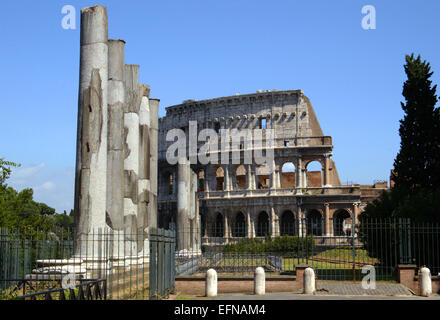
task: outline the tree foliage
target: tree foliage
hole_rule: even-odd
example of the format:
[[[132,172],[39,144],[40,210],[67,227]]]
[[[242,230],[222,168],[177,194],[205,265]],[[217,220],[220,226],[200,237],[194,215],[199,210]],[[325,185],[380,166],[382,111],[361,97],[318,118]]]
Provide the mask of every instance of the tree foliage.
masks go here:
[[[49,231],[56,227],[69,228],[73,228],[73,216],[64,214],[56,214],[55,209],[44,203],[36,202],[33,198],[33,189],[28,188],[18,191],[6,184],[7,179],[11,173],[11,167],[16,167],[20,165],[7,161],[0,157],[0,228],[19,229],[38,229],[42,231]]]
[[[440,112],[436,105],[438,100],[436,94],[436,87],[430,79],[432,75],[430,64],[422,60],[420,56],[416,58],[414,54],[406,56],[406,63],[404,67],[407,78],[403,86],[403,95],[406,101],[400,103],[405,114],[400,123],[399,133],[401,138],[400,149],[394,161],[393,178],[395,184],[391,191],[385,192],[377,199],[366,207],[363,216],[376,218],[403,217],[421,221],[440,221],[439,205],[440,201]]]

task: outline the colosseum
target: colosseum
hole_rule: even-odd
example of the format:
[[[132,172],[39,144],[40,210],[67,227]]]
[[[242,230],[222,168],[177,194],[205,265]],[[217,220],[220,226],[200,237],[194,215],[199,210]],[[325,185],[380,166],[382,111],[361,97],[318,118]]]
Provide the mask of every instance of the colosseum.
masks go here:
[[[274,236],[286,234],[311,233],[322,238],[344,235],[353,218],[356,224],[359,215],[367,203],[377,197],[387,186],[387,182],[378,182],[373,185],[364,186],[357,184],[342,185],[335,163],[332,159],[333,146],[332,137],[324,135],[309,98],[301,90],[261,91],[254,93],[198,101],[189,99],[180,104],[166,108],[166,116],[159,119],[159,191],[158,200],[159,226],[167,228],[177,228],[179,235],[179,249],[198,250],[219,238],[225,243],[235,238]],[[225,164],[203,163],[190,161],[189,157],[177,163],[167,162],[167,151],[174,141],[167,141],[167,133],[173,129],[181,129],[187,136],[191,134],[190,121],[197,121],[197,134],[204,129],[210,128],[219,133],[227,129],[259,129],[273,132],[273,170],[269,170],[267,165],[243,162],[243,155],[250,146],[240,143],[240,161]],[[190,147],[186,146],[187,154],[191,155]],[[188,230],[192,236],[182,236]],[[232,157],[233,147],[227,156]]]

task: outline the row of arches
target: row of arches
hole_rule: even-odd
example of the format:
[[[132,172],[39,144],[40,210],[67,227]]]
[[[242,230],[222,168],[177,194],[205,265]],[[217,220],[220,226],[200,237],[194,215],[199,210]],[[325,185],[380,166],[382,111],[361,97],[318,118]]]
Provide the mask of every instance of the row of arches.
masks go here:
[[[284,211],[280,217],[279,222],[279,231],[280,235],[298,235],[301,228],[301,233],[304,233],[317,236],[322,236],[325,222],[320,212],[313,209],[306,212],[305,217],[300,224],[295,217],[294,213],[289,210]],[[349,235],[351,228],[351,214],[346,210],[342,209],[335,212],[332,219],[333,225],[333,236],[340,236]],[[233,220],[229,222],[231,227],[231,237],[246,237],[249,226],[246,220],[246,216],[243,212],[239,211],[235,216]],[[265,211],[261,211],[256,217],[255,226],[255,236],[262,237],[269,235],[271,231],[269,214]],[[211,236],[216,237],[225,237],[225,232],[224,217],[222,213],[216,213],[214,222],[211,226]]]
[[[305,168],[306,173],[305,176],[306,180],[305,181],[306,187],[321,187],[323,182],[323,169],[322,164],[318,161],[310,161]],[[282,166],[280,171],[281,175],[280,180],[281,188],[294,188],[296,185],[296,172],[294,162],[285,162]],[[269,188],[270,180],[270,172],[269,167],[265,165],[261,165],[256,167],[257,183],[257,189],[265,189]],[[246,177],[247,171],[244,165],[240,165],[236,167],[235,172],[236,183],[235,187],[239,189],[246,189],[248,181]],[[216,171],[216,191],[221,191],[225,189],[225,176],[224,170],[222,167],[218,167]]]

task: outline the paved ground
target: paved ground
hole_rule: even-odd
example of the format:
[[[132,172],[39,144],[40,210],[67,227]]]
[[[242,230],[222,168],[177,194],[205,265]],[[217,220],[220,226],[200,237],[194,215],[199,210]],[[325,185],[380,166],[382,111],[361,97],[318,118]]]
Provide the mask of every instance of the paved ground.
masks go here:
[[[427,298],[418,296],[408,295],[403,296],[395,295],[397,296],[374,295],[332,295],[328,294],[324,295],[308,295],[293,293],[269,293],[263,296],[258,296],[251,294],[222,294],[216,297],[214,300],[435,300],[440,301],[440,295],[434,295]]]
[[[359,295],[393,295],[410,296],[414,295],[413,292],[406,287],[400,284],[392,283],[376,283],[376,289],[363,289],[361,283],[334,283],[321,281],[317,283],[317,295],[352,295],[350,296]]]

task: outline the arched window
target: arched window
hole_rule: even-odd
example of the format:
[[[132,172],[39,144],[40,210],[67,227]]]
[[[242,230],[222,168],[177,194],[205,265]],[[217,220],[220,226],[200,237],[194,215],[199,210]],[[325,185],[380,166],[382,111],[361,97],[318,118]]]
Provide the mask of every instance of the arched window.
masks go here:
[[[322,234],[322,218],[321,213],[317,210],[311,210],[307,213],[306,220],[306,226],[307,234],[310,235],[321,236]]]
[[[239,165],[236,170],[236,179],[237,187],[238,189],[242,189],[246,188],[246,170],[244,166],[243,165]]]
[[[281,221],[280,225],[281,229],[280,231],[281,235],[295,235],[295,221],[293,213],[289,210],[283,213],[281,217]]]
[[[348,211],[344,210],[339,210],[333,214],[333,224],[334,234],[335,236],[339,236],[350,235],[351,233],[351,217]]]
[[[224,189],[224,171],[222,167],[219,167],[216,172],[216,190],[219,191],[223,191]]]
[[[306,169],[306,186],[309,187],[322,187],[322,180],[323,182],[322,175],[322,166],[320,162],[318,161],[312,161],[307,164]]]
[[[257,226],[256,234],[258,237],[262,237],[265,236],[269,234],[269,215],[264,211],[263,211],[258,215]]]
[[[233,237],[245,237],[246,231],[246,223],[244,214],[242,212],[238,212],[237,216],[236,214],[234,225],[232,227],[232,233]]]
[[[288,162],[284,163],[281,170],[282,174],[281,181],[281,188],[294,188],[296,184],[295,183],[295,167],[293,163],[291,162]]]
[[[258,180],[257,189],[268,189],[270,184],[270,182],[269,167],[266,165],[260,165],[256,167],[256,173]]]
[[[198,192],[203,192],[205,188],[205,171],[202,169],[201,169],[198,174]]]
[[[212,226],[212,233],[214,237],[223,237],[224,235],[224,230],[223,215],[220,213],[219,212],[216,216],[216,218],[214,223]]]

